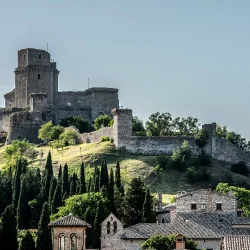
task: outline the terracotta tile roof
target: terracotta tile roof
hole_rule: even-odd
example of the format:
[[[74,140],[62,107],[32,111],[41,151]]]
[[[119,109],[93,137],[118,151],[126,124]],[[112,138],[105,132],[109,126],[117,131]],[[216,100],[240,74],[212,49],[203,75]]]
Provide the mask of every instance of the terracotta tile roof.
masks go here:
[[[178,213],[172,221],[171,223],[161,223],[157,224],[153,223],[145,223],[137,224],[131,227],[125,228],[123,234],[121,234],[121,238],[125,238],[130,239],[135,238],[146,239],[154,235],[159,234],[165,235],[176,234],[180,234],[184,235],[189,238],[198,239],[202,238],[219,239],[222,237],[230,235],[250,235],[250,228],[238,227],[232,227],[232,221],[238,225],[237,218],[230,214],[208,213]],[[240,226],[241,225],[245,225],[250,224],[249,218],[239,218],[241,222]]]
[[[49,226],[52,227],[62,227],[66,226],[83,227],[85,226],[91,228],[91,225],[86,222],[82,220],[77,217],[76,217],[71,214],[68,214],[70,215],[61,218],[55,221],[50,223]]]
[[[246,250],[250,249],[250,236],[228,236],[224,238],[223,242],[224,248],[222,249],[227,250]]]

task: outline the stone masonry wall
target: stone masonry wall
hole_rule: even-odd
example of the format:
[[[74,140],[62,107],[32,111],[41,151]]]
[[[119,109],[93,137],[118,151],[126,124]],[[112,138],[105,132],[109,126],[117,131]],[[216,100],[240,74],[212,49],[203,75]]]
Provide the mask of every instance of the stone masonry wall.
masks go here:
[[[177,213],[182,212],[208,212],[227,213],[231,213],[235,215],[236,217],[236,210],[237,208],[236,199],[234,196],[232,197],[215,192],[217,191],[205,190],[198,190],[200,191],[190,193],[188,194],[177,196],[176,201],[176,211]],[[217,210],[217,208],[216,204],[219,204],[218,203],[222,204],[222,208],[221,210]],[[191,210],[191,204],[196,204],[196,209]],[[201,208],[203,204],[205,204],[205,208]]]
[[[193,239],[194,241],[198,243],[197,249],[207,249],[220,250],[221,248],[222,240],[220,239]]]
[[[81,137],[82,143],[99,142],[100,142],[102,137],[104,136],[108,136],[109,138],[113,138],[113,128],[111,127],[105,127],[96,131],[88,133],[84,133],[80,135]]]

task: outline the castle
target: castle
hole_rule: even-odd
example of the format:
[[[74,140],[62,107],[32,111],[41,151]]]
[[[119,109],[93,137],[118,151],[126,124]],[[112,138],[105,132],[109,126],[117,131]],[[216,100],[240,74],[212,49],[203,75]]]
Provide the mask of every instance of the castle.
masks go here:
[[[54,124],[58,124],[62,118],[66,118],[72,116],[81,116],[87,121],[91,123],[99,116],[104,114],[111,116],[111,109],[119,107],[118,93],[118,89],[110,88],[90,88],[84,91],[75,91],[58,92],[58,79],[60,71],[57,68],[56,62],[52,60],[49,53],[44,50],[27,48],[18,51],[18,66],[15,70],[15,88],[10,92],[5,94],[5,108],[0,108],[0,132],[8,132],[6,144],[10,144],[12,140],[17,139],[21,140],[25,138],[34,143],[40,142],[37,137],[40,126],[47,121],[52,120]]]

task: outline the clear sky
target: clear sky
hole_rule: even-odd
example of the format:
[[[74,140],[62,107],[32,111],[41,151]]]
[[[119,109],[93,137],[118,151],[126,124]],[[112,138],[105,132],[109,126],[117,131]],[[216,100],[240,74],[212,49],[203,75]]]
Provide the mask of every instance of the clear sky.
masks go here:
[[[120,105],[127,108],[132,108],[134,114],[145,120],[154,112],[170,112],[174,116],[191,116],[199,118],[201,123],[215,122],[224,125],[250,139],[250,116],[249,112],[250,102],[250,31],[250,1],[244,0],[239,1],[231,0],[209,0],[205,1],[197,0],[98,0],[77,0],[71,1],[61,0],[25,1],[1,0],[0,9],[0,46],[1,50],[0,63],[0,96],[14,88],[14,70],[17,66],[17,51],[26,47],[45,49],[48,42],[50,55],[58,64],[60,90],[83,90],[87,88],[88,76],[90,80],[90,87],[97,87],[105,86],[119,88]],[[4,98],[2,97],[0,104],[4,107]]]

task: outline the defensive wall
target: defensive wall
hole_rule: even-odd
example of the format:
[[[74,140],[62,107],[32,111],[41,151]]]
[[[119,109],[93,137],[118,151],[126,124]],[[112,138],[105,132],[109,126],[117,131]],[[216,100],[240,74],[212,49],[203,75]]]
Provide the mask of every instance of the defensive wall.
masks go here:
[[[195,138],[191,136],[151,136],[132,136],[132,110],[128,109],[113,109],[112,112],[114,119],[113,127],[107,128],[103,128],[95,132],[87,133],[81,135],[82,141],[87,143],[94,142],[100,142],[102,136],[109,136],[113,139],[115,147],[119,150],[125,151],[131,154],[151,155],[172,154],[173,149],[180,147],[185,140],[189,142],[193,155],[198,155],[200,151],[195,142]],[[216,159],[231,163],[235,163],[241,161],[245,161],[248,166],[250,166],[250,153],[243,150],[234,145],[229,141],[225,139],[216,137],[216,123],[204,124],[202,127],[208,131],[208,138],[207,143],[204,149],[206,153]]]

